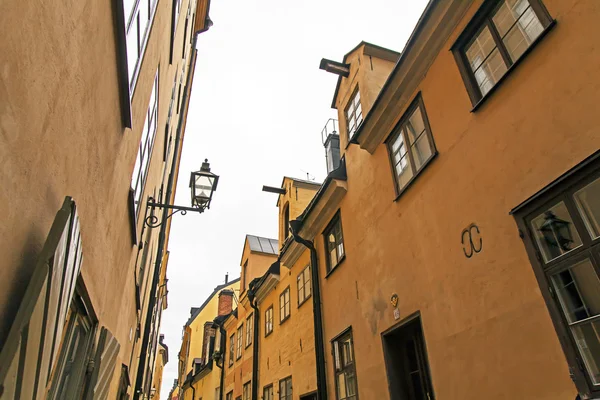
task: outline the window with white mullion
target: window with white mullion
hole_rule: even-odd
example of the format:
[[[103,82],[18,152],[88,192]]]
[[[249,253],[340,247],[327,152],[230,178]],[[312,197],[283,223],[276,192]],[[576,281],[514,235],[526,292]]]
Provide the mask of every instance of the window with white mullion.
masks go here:
[[[409,107],[407,111],[398,124],[387,142],[393,169],[397,190],[398,193],[409,184],[424,168],[432,159],[435,154],[435,147],[429,125],[428,124],[424,107],[420,94]]]
[[[357,86],[354,93],[350,99],[346,108],[345,112],[346,122],[347,128],[348,138],[350,138],[358,128],[361,123],[363,119],[362,112],[362,108],[360,100],[360,93]]]
[[[332,341],[333,351],[336,392],[336,396],[338,400],[353,400],[357,399],[357,392],[356,375],[354,361],[352,335],[351,331]]]
[[[157,0],[124,0],[123,5],[125,20],[126,41],[129,87],[131,96],[136,81],[136,77],[145,48],[148,36],[154,17],[156,8]]]
[[[156,122],[158,107],[158,70],[155,76],[153,89],[150,97],[151,101],[148,107],[139,145],[131,181],[132,188],[134,192],[134,208],[137,216],[143,190],[145,185],[146,177],[149,166],[157,129]]]
[[[455,49],[455,53],[460,55],[459,65],[469,71],[463,73],[471,76],[474,80],[475,87],[468,87],[472,100],[476,101],[484,96],[489,92],[542,33],[550,26],[552,21],[539,0],[492,0],[483,6],[487,7],[480,17],[475,20],[458,41],[460,45]]]

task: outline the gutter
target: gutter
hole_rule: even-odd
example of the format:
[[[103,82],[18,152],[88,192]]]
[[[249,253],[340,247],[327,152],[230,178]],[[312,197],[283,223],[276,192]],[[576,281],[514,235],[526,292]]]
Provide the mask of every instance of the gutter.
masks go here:
[[[258,376],[259,338],[260,317],[260,313],[258,307],[257,301],[254,290],[256,281],[252,281],[254,282],[250,282],[248,293],[248,298],[251,306],[254,310],[253,341],[254,339],[253,348],[252,376],[251,397],[252,400],[258,400]]]
[[[220,320],[219,322],[213,321],[214,325],[219,328],[220,335],[221,341],[220,339],[221,361],[221,365],[215,360],[216,366],[221,369],[220,381],[219,388],[219,398],[214,400],[223,400],[224,376],[224,367],[226,355],[227,354],[226,349],[226,332],[223,326],[224,320]]]
[[[137,371],[137,375],[133,393],[133,400],[139,400],[144,398],[143,387],[145,371],[150,367],[147,359],[149,352],[149,341],[153,323],[153,315],[155,310],[157,299],[157,290],[160,279],[161,265],[166,241],[167,221],[170,213],[163,211],[158,243],[157,255],[149,300],[139,361]],[[196,45],[198,37],[198,32],[196,32],[193,39],[188,69],[187,70],[186,84],[183,96],[183,104],[186,104],[186,111],[180,113],[179,118],[174,147],[174,153],[165,196],[168,203],[174,198],[175,177],[178,173],[177,169],[179,158],[180,144],[183,134],[184,116],[186,116],[189,108],[189,103],[188,98],[191,93],[191,84],[193,77],[197,55]],[[151,383],[153,377],[153,370],[149,378]]]
[[[294,240],[308,248],[310,252],[311,262],[311,273],[313,293],[312,293],[315,351],[317,386],[317,396],[319,400],[327,400],[327,390],[324,349],[323,326],[322,321],[320,287],[319,280],[319,271],[317,253],[313,242],[300,237],[298,233],[303,221],[297,219],[290,222],[291,233]]]

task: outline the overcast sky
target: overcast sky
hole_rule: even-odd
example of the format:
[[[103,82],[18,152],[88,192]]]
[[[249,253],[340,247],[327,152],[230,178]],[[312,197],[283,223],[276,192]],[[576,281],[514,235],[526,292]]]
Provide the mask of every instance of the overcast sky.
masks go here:
[[[221,176],[211,207],[206,213],[174,217],[169,243],[170,257],[168,269],[168,308],[163,315],[161,330],[169,347],[169,361],[164,371],[161,399],[166,399],[177,375],[177,355],[181,344],[182,328],[189,316],[190,307],[199,306],[229,272],[230,280],[239,276],[242,248],[246,233],[277,239],[277,218],[276,195],[262,192],[262,185],[280,186],[283,175],[306,179],[308,172],[311,179],[321,182],[326,174],[325,158],[320,136],[321,130],[329,118],[337,118],[337,112],[330,108],[337,76],[318,69],[322,57],[338,61],[362,40],[398,51],[402,50],[426,4],[427,0],[309,0],[301,1],[279,0],[246,0],[234,1],[212,0],[209,14],[215,25],[198,38],[198,58],[177,188],[176,204],[188,206],[190,202],[189,172],[199,169],[203,159],[208,158],[213,172]]]

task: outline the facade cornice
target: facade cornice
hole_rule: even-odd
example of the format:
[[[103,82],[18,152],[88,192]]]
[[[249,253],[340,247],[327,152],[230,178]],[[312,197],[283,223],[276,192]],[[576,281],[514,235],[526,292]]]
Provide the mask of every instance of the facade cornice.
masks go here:
[[[372,154],[383,140],[393,129],[398,116],[398,110],[402,110],[409,104],[415,91],[428,70],[474,0],[432,0],[428,5],[410,37],[396,65],[387,80],[369,112],[352,140],[362,148]]]

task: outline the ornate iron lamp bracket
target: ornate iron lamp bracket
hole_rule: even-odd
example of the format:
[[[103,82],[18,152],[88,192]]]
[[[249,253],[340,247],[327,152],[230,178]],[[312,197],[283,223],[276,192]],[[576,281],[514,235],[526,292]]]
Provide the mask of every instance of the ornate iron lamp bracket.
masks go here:
[[[151,214],[145,218],[145,225],[151,228],[155,228],[161,226],[163,222],[171,218],[175,214],[179,212],[183,215],[186,215],[188,211],[193,212],[201,213],[205,211],[206,207],[188,207],[156,203],[152,197],[148,197],[147,208],[153,209],[158,208],[166,210],[173,210],[167,216],[164,221],[161,221],[157,215]]]

